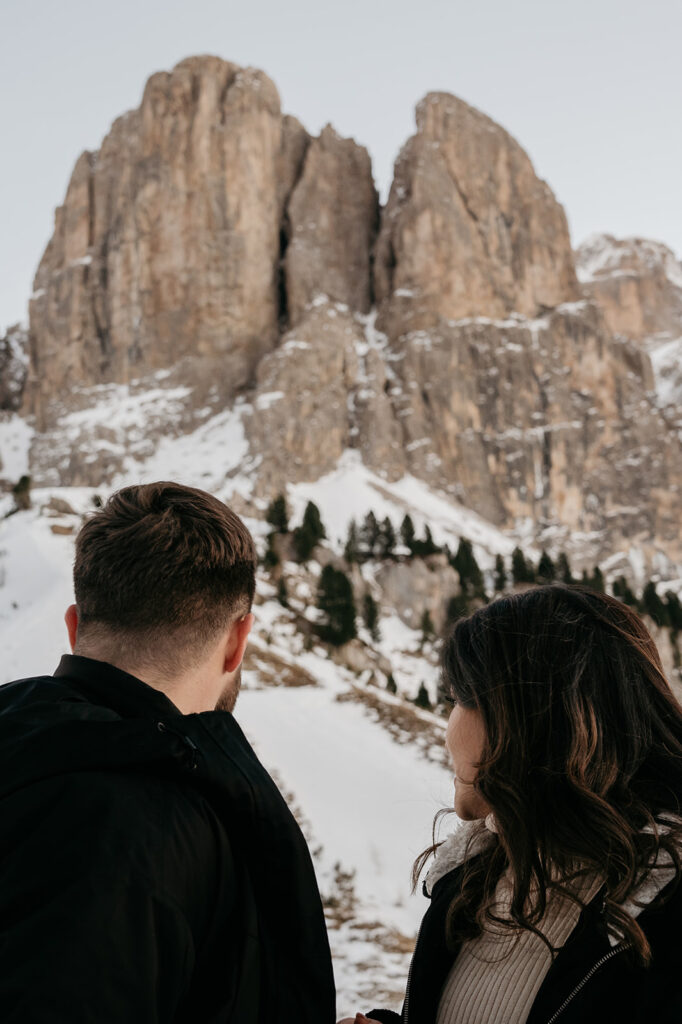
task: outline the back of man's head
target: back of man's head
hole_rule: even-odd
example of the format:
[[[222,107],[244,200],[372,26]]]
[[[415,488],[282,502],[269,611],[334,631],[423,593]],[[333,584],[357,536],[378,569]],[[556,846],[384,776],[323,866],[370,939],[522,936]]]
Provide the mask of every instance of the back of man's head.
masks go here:
[[[118,663],[122,660],[131,665],[155,665],[174,675],[187,669],[234,620],[248,613],[254,598],[257,557],[253,540],[242,520],[223,502],[201,490],[166,481],[150,484],[126,487],[112,495],[103,507],[86,520],[76,539],[74,583],[78,620],[76,653]]]

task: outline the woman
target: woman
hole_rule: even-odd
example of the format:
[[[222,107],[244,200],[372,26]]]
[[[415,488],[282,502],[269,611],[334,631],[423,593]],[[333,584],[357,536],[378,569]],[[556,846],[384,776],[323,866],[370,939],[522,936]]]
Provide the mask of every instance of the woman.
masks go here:
[[[682,710],[665,679],[656,646],[638,615],[616,599],[581,586],[556,585],[534,588],[494,602],[456,623],[443,648],[443,683],[453,702],[445,739],[455,770],[455,811],[466,823],[444,842],[425,851],[415,864],[415,884],[431,853],[437,854],[423,885],[431,903],[421,927],[409,975],[402,1016],[381,1009],[369,1012],[370,1020],[416,1024],[607,1024],[680,1024],[682,1020],[682,828]]]

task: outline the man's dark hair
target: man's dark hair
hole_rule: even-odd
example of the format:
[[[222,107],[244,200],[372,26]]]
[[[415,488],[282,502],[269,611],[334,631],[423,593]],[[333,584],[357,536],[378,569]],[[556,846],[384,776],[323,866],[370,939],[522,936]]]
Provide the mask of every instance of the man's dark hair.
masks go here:
[[[233,620],[249,612],[254,597],[257,556],[253,540],[242,520],[223,502],[202,490],[170,482],[125,487],[112,495],[104,506],[87,519],[76,538],[74,585],[79,624],[76,652],[87,655],[93,647],[123,651],[130,664],[160,663],[176,672],[186,667]]]

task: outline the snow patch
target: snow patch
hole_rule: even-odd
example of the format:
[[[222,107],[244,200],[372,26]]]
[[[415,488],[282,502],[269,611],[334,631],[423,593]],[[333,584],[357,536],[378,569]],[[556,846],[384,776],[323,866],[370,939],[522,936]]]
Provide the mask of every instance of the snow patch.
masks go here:
[[[35,431],[23,418],[16,414],[0,413],[0,474],[4,479],[16,482],[23,475],[29,473],[29,450]]]
[[[252,407],[238,401],[233,408],[214,416],[191,433],[175,438],[163,437],[152,455],[142,460],[127,457],[123,471],[115,479],[115,486],[119,487],[131,482],[151,482],[157,480],[178,480],[185,484],[220,493],[222,497],[237,491],[244,497],[252,492],[252,481],[247,473],[249,449],[243,426],[243,414]]]
[[[351,518],[359,523],[371,509],[380,520],[388,516],[397,530],[405,514],[409,511],[418,534],[429,524],[435,543],[456,546],[462,535],[471,540],[483,567],[493,564],[495,554],[509,555],[515,546],[515,541],[480,516],[449,498],[434,491],[420,479],[407,475],[395,482],[388,482],[365,466],[358,450],[347,450],[341,457],[335,469],[318,480],[289,485],[288,497],[293,519],[301,519],[307,501],[313,501],[319,508],[331,542],[339,546],[345,542]]]

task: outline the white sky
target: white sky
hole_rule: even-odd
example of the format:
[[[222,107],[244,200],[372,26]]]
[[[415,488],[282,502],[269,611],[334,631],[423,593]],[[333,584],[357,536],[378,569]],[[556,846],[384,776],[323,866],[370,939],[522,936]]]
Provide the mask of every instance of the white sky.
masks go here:
[[[566,208],[575,245],[594,231],[656,238],[682,254],[682,213],[679,200],[682,159],[682,0],[410,0],[124,0],[0,0],[0,328],[24,317],[35,269],[51,232],[54,208],[62,201],[74,162],[82,150],[97,148],[115,116],[138,105],[147,76],[195,53],[213,53],[238,63],[262,68],[278,85],[284,111],[296,115],[313,134],[328,123],[369,148],[382,197],[387,195],[393,162],[402,143],[414,130],[414,105],[428,90],[450,90],[493,117],[518,139]]]

